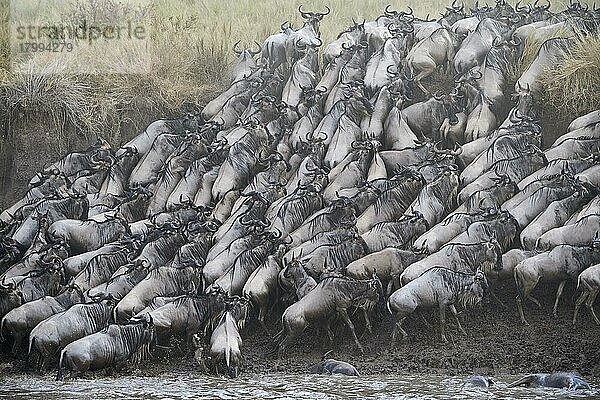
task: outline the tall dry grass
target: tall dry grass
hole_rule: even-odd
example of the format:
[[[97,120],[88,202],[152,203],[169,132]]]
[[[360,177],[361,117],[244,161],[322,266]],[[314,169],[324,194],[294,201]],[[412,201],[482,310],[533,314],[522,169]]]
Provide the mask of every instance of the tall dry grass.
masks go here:
[[[301,4],[308,10],[323,11],[326,4],[331,8],[331,14],[324,18],[320,27],[325,44],[333,39],[353,20],[372,19],[380,15],[389,2],[396,9],[406,8],[409,3],[386,0],[274,0],[265,1],[245,0],[228,1],[217,0],[154,0],[143,17],[150,19],[150,51],[126,51],[127,61],[138,66],[137,73],[72,73],[68,59],[50,61],[42,55],[24,61],[20,72],[10,68],[6,24],[0,24],[0,120],[7,120],[31,113],[45,113],[57,130],[67,123],[77,127],[84,136],[100,134],[116,144],[137,132],[123,133],[123,126],[147,113],[159,117],[176,115],[185,109],[198,109],[226,86],[233,57],[232,44],[239,40],[246,46],[255,41],[262,42],[269,34],[279,31],[281,22],[288,20],[297,28],[302,23],[297,8]],[[557,70],[549,71],[547,75],[560,74],[561,80],[547,79],[550,101],[567,113],[576,110],[597,106],[597,99],[589,94],[598,92],[598,59],[591,55],[600,53],[599,49],[594,53],[573,52],[574,57]],[[61,16],[75,20],[84,16],[92,20],[122,19],[126,13],[140,13],[140,10],[127,9],[123,2],[116,0],[98,0],[90,3],[83,0],[60,0],[77,4],[75,14]],[[117,43],[82,54],[110,70],[124,62],[124,52]],[[416,15],[437,17],[451,1],[432,0],[427,2],[410,2]],[[528,65],[541,43],[529,43],[523,61],[516,66],[513,75],[518,76]],[[0,0],[0,20],[8,21],[8,0]],[[560,96],[571,96],[562,104]],[[580,104],[579,108],[569,108],[575,104]],[[596,46],[598,39],[590,39]]]
[[[577,44],[563,63],[551,67],[544,73],[543,82],[545,89],[544,97],[545,106],[550,110],[556,112],[559,117],[566,118],[585,114],[600,108],[600,37],[586,37]]]

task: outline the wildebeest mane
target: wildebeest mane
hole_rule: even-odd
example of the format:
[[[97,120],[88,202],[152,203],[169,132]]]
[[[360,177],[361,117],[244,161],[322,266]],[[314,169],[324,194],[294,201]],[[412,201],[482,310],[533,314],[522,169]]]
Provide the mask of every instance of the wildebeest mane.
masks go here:
[[[289,200],[285,201],[279,209],[276,217],[283,221],[292,220],[294,226],[299,226],[310,213],[314,210],[315,206],[314,202],[315,200],[314,196],[304,194],[300,195],[294,194]],[[320,200],[317,194],[317,200]]]
[[[233,170],[243,174],[243,176],[247,177],[252,173],[252,169],[256,164],[258,160],[258,156],[256,153],[263,147],[259,137],[250,131],[238,141],[232,145],[226,158],[225,162],[229,164]]]
[[[101,281],[106,281],[118,268],[128,263],[128,253],[125,249],[116,252],[104,254],[100,254],[94,257],[89,261],[81,272],[76,276],[86,276],[85,281],[90,283],[92,274],[104,272],[108,275],[106,278]]]
[[[502,157],[505,159],[515,158],[520,156],[527,147],[531,145],[526,136],[520,135],[521,136],[504,135],[496,138],[486,151],[486,157],[488,162],[492,162],[496,161],[496,152],[500,152]]]
[[[375,212],[378,214],[382,213],[387,215],[398,212],[404,212],[413,201],[416,194],[415,191],[421,189],[421,184],[414,181],[412,189],[403,184],[397,186],[391,189],[382,192],[375,202],[374,204]]]

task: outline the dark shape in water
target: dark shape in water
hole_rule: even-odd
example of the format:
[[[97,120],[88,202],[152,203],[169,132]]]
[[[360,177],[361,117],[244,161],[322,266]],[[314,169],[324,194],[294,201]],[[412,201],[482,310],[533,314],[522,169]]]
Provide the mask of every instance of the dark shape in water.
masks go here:
[[[490,377],[478,375],[474,375],[467,380],[465,381],[464,386],[476,387],[487,388],[494,385],[495,381]]]
[[[567,372],[555,372],[557,373],[545,374],[541,373],[528,375],[510,384],[509,387],[521,386],[534,387],[566,388],[569,390],[585,389],[589,390],[590,388],[589,384],[581,377],[575,373]]]
[[[356,368],[350,364],[346,362],[333,359],[329,359],[325,358],[333,351],[331,350],[324,354],[320,362],[314,365],[310,368],[310,372],[314,374],[340,374],[350,376],[360,376]]]

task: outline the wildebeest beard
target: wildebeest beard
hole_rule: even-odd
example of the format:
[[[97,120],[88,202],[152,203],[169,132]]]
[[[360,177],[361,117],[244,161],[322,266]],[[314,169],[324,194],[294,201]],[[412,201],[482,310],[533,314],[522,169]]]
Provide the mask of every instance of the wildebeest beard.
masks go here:
[[[481,301],[481,298],[473,293],[473,291],[469,290],[472,285],[469,285],[467,289],[459,294],[457,299],[457,303],[461,308],[465,309],[473,306],[477,304]]]
[[[134,365],[150,357],[150,348],[156,341],[155,329],[153,325],[147,326],[145,322],[132,324],[121,326],[121,334],[119,337],[122,343],[122,348],[128,352],[126,358],[132,357],[131,358]]]

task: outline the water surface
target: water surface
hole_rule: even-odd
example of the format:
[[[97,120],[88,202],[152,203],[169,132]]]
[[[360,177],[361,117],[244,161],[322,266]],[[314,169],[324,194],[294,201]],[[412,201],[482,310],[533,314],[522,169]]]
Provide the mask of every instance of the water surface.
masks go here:
[[[117,399],[301,399],[559,399],[600,398],[600,381],[591,381],[592,391],[567,392],[566,390],[550,389],[507,388],[505,384],[519,378],[514,376],[498,376],[499,383],[488,390],[467,388],[461,386],[467,377],[449,377],[421,374],[386,375],[353,377],[334,376],[271,374],[262,376],[248,374],[234,380],[209,377],[192,372],[188,375],[180,373],[169,373],[151,377],[145,376],[126,375],[114,377],[99,377],[56,382],[51,375],[14,375],[0,376],[0,399],[84,399],[88,398]]]

